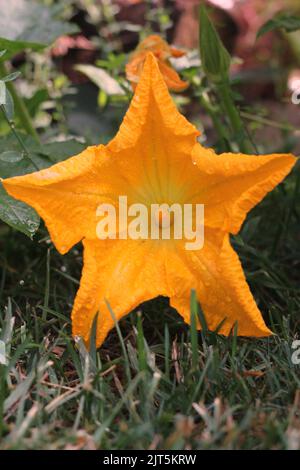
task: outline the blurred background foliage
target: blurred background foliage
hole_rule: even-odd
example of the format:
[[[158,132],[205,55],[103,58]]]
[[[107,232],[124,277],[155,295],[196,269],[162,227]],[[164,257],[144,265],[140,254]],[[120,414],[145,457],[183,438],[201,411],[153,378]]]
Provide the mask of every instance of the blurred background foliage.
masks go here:
[[[43,14],[44,24],[40,22],[35,35],[44,34],[37,42],[44,42],[48,47],[33,46],[35,38],[28,38],[28,47],[24,51],[24,44],[18,47],[8,47],[5,41],[0,42],[0,48],[9,50],[1,60],[10,59],[9,72],[17,70],[21,72],[14,84],[23,97],[35,127],[39,132],[43,141],[71,136],[83,137],[89,143],[107,142],[115,133],[127,106],[130,93],[124,74],[126,61],[141,39],[154,32],[159,34],[169,42],[188,51],[188,55],[174,61],[174,66],[179,69],[181,76],[191,83],[187,91],[175,96],[177,103],[188,116],[205,131],[203,139],[208,138],[210,144],[216,144],[217,136],[205,109],[199,107],[200,97],[208,91],[210,86],[202,72],[198,52],[198,12],[199,0],[70,0],[66,1],[38,0],[26,13],[37,26],[36,18],[42,15],[35,6],[47,8],[48,14]],[[295,107],[291,102],[291,96],[300,81],[300,31],[288,32],[281,28],[276,28],[256,39],[259,29],[281,11],[294,15],[300,14],[299,2],[295,0],[282,1],[238,0],[212,0],[205,3],[226,47],[232,56],[231,77],[244,120],[261,150],[266,151],[292,150],[296,147],[299,118]],[[30,3],[24,0],[12,0],[6,4],[0,23],[0,37],[14,39],[13,31],[20,35],[18,7]],[[126,93],[116,96],[111,76],[119,83]],[[5,135],[9,131],[7,123],[1,118],[0,135]],[[91,66],[81,74],[79,65],[89,65],[101,69],[100,76]],[[19,123],[16,115],[17,128]]]

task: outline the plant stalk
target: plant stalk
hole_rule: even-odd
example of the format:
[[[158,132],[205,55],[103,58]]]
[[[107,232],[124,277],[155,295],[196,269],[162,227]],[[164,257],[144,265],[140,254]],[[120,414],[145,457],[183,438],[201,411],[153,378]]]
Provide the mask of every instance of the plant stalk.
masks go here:
[[[250,148],[248,144],[248,139],[245,132],[244,125],[231,95],[229,83],[224,83],[217,85],[217,90],[222,106],[224,110],[228,116],[232,129],[235,135],[241,151],[246,154],[251,152]]]
[[[7,88],[11,95],[13,99],[17,115],[18,115],[22,128],[30,135],[39,143],[40,143],[39,137],[32,123],[32,121],[25,104],[22,98],[18,93],[13,83],[8,81],[6,84]],[[0,63],[0,72],[3,76],[7,75],[7,71],[4,62]]]
[[[10,127],[11,131],[18,142],[23,151],[24,156],[28,159],[36,170],[39,171],[39,169],[35,162],[34,162],[30,156],[29,152],[26,147],[22,139],[16,131],[14,122],[11,121],[8,117],[6,113],[5,107],[1,104],[0,108],[3,114],[5,119]]]
[[[221,151],[222,151],[226,152],[231,150],[229,142],[228,142],[226,129],[224,127],[222,122],[217,114],[217,111],[213,106],[210,101],[208,97],[201,95],[200,98],[200,103],[206,112],[207,112],[211,119],[213,123],[215,129],[219,137],[221,146]]]

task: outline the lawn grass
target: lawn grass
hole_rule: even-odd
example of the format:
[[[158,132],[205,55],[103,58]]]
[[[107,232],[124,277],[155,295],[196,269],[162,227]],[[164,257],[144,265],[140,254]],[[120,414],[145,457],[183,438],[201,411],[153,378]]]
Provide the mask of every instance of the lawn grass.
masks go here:
[[[169,307],[167,299],[160,298],[144,304],[121,322],[98,352],[92,346],[89,354],[80,340],[76,345],[71,338],[70,312],[79,281],[82,262],[80,245],[63,257],[52,247],[43,226],[33,241],[5,226],[0,226],[0,276],[1,338],[6,343],[7,365],[0,365],[0,449],[275,449],[300,448],[300,366],[292,363],[292,342],[299,337],[300,315],[300,182],[298,168],[250,214],[240,234],[232,241],[241,258],[250,286],[259,306],[275,336],[264,339],[237,338],[234,331],[228,339],[209,331],[197,332],[183,323],[179,315]],[[192,319],[198,313],[195,299],[192,294]]]

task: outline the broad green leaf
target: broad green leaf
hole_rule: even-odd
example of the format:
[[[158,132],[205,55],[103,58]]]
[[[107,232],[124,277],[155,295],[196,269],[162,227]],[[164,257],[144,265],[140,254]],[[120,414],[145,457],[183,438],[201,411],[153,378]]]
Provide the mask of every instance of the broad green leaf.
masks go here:
[[[300,17],[292,15],[287,12],[284,12],[279,14],[272,19],[266,22],[259,30],[257,34],[257,38],[259,38],[265,34],[271,31],[278,29],[282,29],[288,32],[293,32],[300,29]]]
[[[78,65],[74,67],[74,68],[82,73],[88,77],[91,81],[108,95],[124,95],[125,93],[124,91],[117,81],[113,78],[104,70],[98,67],[91,65],[85,65],[81,64],[83,65]]]
[[[56,142],[40,145],[33,139],[29,136],[20,134],[25,146],[29,153],[30,159],[27,158],[20,146],[12,134],[0,139],[0,177],[4,179],[9,177],[27,174],[36,171],[31,159],[40,170],[79,153],[84,149],[85,145],[73,139],[63,142]],[[9,225],[31,237],[32,237],[38,228],[39,224],[39,218],[34,210],[25,204],[12,198],[7,194],[2,185],[0,185],[0,218]]]
[[[12,133],[0,137],[0,154],[8,150],[12,150],[21,151],[20,146],[18,142]],[[32,148],[36,149],[40,147],[40,145],[31,137],[21,132],[18,132],[24,143],[28,148]]]
[[[15,229],[17,229],[31,238],[34,234],[38,228],[39,224],[39,217],[35,211],[31,208],[22,202],[15,199],[9,196],[1,184],[0,187],[0,218],[6,223]]]
[[[0,23],[0,49],[7,49],[6,60],[17,53],[26,49],[39,50],[53,43],[59,36],[76,32],[78,29],[76,25],[62,21],[57,18],[57,11],[55,6],[47,7],[36,1],[32,0],[10,0],[5,3],[5,7],[1,8]]]
[[[81,152],[86,146],[74,139],[67,140],[67,141],[47,143],[40,145],[31,137],[20,133],[20,135],[24,144],[30,155],[30,159],[27,158],[20,146],[12,134],[10,134],[0,139],[0,177],[5,178],[27,174],[36,171],[36,169],[30,160],[32,160],[39,169],[47,168],[55,163],[62,161]],[[12,158],[8,158],[11,154]],[[14,152],[10,154],[8,152]]]
[[[24,157],[24,155],[20,152],[18,152],[14,150],[9,150],[0,154],[0,161],[10,163],[15,163],[21,161]]]
[[[44,156],[49,158],[52,163],[56,163],[65,160],[65,159],[76,155],[83,151],[86,145],[74,139],[69,140],[60,142],[54,142],[43,145],[41,151]]]
[[[5,178],[22,175],[36,171],[36,169],[32,163],[24,154],[23,150],[18,142],[11,132],[10,134],[0,139],[0,156],[2,155],[2,158],[0,157],[0,177]],[[38,153],[42,148],[32,137],[19,133],[25,146],[29,153],[30,157],[40,169],[50,166],[52,163],[47,157],[43,156]],[[8,151],[23,155],[22,158],[16,160],[16,158],[8,158],[9,156]],[[3,161],[3,153],[5,154]]]

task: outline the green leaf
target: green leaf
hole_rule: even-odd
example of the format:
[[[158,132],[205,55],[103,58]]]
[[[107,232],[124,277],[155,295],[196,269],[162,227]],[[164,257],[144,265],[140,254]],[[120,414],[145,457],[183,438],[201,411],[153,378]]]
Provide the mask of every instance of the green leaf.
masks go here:
[[[90,358],[94,367],[96,367],[97,361],[97,349],[96,345],[97,333],[97,328],[98,318],[99,312],[97,312],[93,320],[90,335],[90,341],[89,350]]]
[[[199,41],[201,61],[204,72],[211,81],[217,83],[228,79],[229,70],[231,62],[231,58],[228,52],[224,46],[214,26],[210,20],[203,4],[200,8],[200,28]]]
[[[79,31],[76,25],[62,21],[57,18],[57,12],[54,6],[47,7],[33,0],[9,0],[1,10],[0,21],[0,49],[7,49],[6,60],[17,53],[26,49],[37,50],[41,49],[53,43],[59,36],[73,33]]]
[[[199,362],[198,343],[197,321],[198,313],[198,303],[196,291],[193,289],[191,290],[190,303],[190,325],[191,323],[190,332],[192,352],[192,363],[194,368],[198,367]]]
[[[1,50],[0,53],[0,59],[5,55],[7,51],[4,49],[5,50]]]
[[[4,410],[5,412],[14,405],[17,401],[26,396],[34,380],[35,376],[35,370],[33,369],[26,377],[25,379],[20,381],[11,392],[4,402]]]
[[[26,135],[21,135],[24,144],[30,155],[31,160],[41,169],[46,168],[56,163],[79,153],[84,149],[85,145],[73,139],[63,142],[56,142],[40,145],[31,137]],[[39,217],[33,209],[25,204],[10,197],[1,184],[0,189],[0,218],[9,225],[31,237],[37,231],[39,224]],[[11,133],[0,140],[0,177],[4,179],[9,177],[22,175],[36,171],[35,167],[20,148],[20,145]]]
[[[22,175],[36,171],[36,169],[29,159],[24,154],[18,142],[11,133],[0,139],[0,154],[2,158],[0,156],[0,177],[5,178]],[[30,155],[31,158],[39,168],[45,168],[51,165],[53,163],[47,157],[39,155],[39,150],[43,148],[31,137],[20,133],[23,142]],[[16,158],[9,159],[7,152],[22,153],[20,154],[24,157],[16,161]],[[3,153],[5,153],[4,157],[3,161]]]
[[[6,114],[9,120],[12,120],[14,115],[14,103],[10,93],[5,84],[4,80],[0,80],[0,106],[4,106]]]
[[[104,108],[107,104],[108,100],[108,96],[104,91],[100,89],[98,93],[97,101],[98,105],[100,108]]]
[[[102,90],[109,96],[114,95],[125,95],[125,92],[116,80],[107,73],[104,69],[90,65],[78,65],[73,68],[79,71],[85,75],[97,86]]]
[[[6,352],[6,347],[5,343],[1,340],[0,341],[0,365],[7,365]]]
[[[29,153],[31,158],[39,169],[47,168],[55,163],[62,161],[79,153],[87,146],[74,139],[67,140],[67,141],[47,143],[42,145],[38,144],[32,137],[24,134],[20,134],[25,146]],[[29,159],[24,154],[18,143],[12,134],[10,134],[0,139],[0,177],[5,178],[27,174],[36,171],[36,169]],[[21,151],[23,158],[15,158],[10,159],[6,156],[8,151],[20,154]],[[3,153],[5,153],[4,157],[3,161]]]
[[[300,17],[292,15],[287,12],[284,12],[277,15],[272,19],[266,22],[259,30],[257,34],[257,39],[269,32],[278,29],[282,29],[289,33],[289,32],[293,32],[300,29]]]
[[[85,145],[73,139],[63,142],[56,142],[40,145],[30,136],[20,134],[31,159],[41,169],[46,168],[57,162],[62,161],[81,152],[85,147]],[[38,228],[39,224],[39,217],[33,209],[25,204],[16,200],[8,195],[0,183],[0,219],[9,225],[27,235],[32,237]],[[22,175],[34,172],[36,169],[30,160],[26,156],[11,133],[0,140],[0,177],[4,179],[9,177]]]
[[[17,72],[14,72],[6,76],[1,79],[3,82],[7,82],[12,81],[19,77],[21,74],[21,72],[19,71],[15,71]]]
[[[0,105],[5,105],[6,103],[6,87],[4,81],[1,80],[0,83]]]
[[[33,209],[22,202],[15,199],[8,195],[2,185],[0,183],[0,218],[6,223],[15,229],[20,231],[31,238],[32,238],[39,226],[39,217]]]
[[[10,92],[9,91],[7,87],[6,88],[6,102],[4,106],[5,108],[6,114],[9,120],[13,120],[14,116],[14,102]]]
[[[48,89],[43,88],[42,89],[38,89],[30,98],[24,98],[25,103],[28,111],[31,117],[35,117],[36,114],[40,108],[40,107],[43,103],[49,99]]]
[[[21,161],[24,157],[24,155],[20,152],[18,152],[13,150],[9,150],[0,154],[0,161],[9,163],[13,163]]]
[[[69,140],[60,142],[54,142],[43,145],[41,151],[42,155],[47,156],[52,163],[56,163],[64,160],[68,158],[76,155],[82,152],[86,146],[86,145],[74,139]]]

